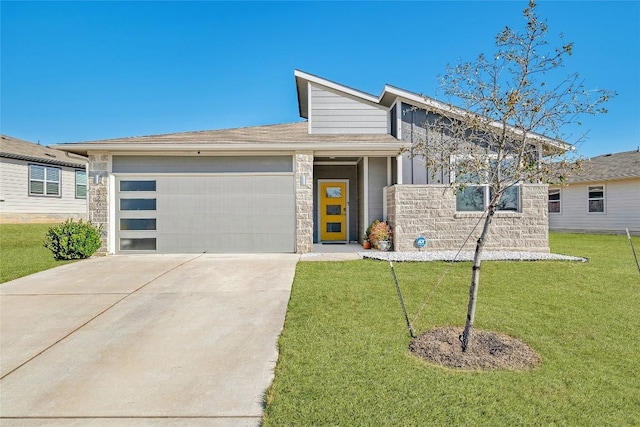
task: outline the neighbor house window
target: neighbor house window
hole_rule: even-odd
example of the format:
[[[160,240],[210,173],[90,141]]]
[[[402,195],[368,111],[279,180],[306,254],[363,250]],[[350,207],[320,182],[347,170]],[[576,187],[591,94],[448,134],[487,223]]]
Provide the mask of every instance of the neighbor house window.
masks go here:
[[[604,213],[605,203],[604,186],[589,186],[588,189],[588,208],[589,213]]]
[[[77,170],[75,174],[75,180],[76,178],[75,187],[75,197],[79,199],[86,199],[87,189],[87,180],[86,171],[81,170]]]
[[[548,213],[561,213],[561,200],[560,189],[549,189],[548,194]]]
[[[37,165],[29,165],[29,195],[50,196],[60,197],[60,190],[61,168]]]

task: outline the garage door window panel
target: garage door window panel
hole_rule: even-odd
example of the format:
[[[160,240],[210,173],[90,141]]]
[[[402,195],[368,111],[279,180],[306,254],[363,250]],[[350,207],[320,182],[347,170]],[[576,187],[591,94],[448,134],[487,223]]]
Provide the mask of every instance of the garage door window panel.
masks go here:
[[[138,251],[145,250],[149,250],[156,251],[156,238],[120,238],[120,250],[123,251],[134,250]]]
[[[156,211],[156,198],[150,199],[132,199],[120,198],[120,211],[137,211],[141,210],[146,211]]]
[[[156,180],[121,180],[120,183],[120,191],[123,192],[149,191],[152,192],[156,191]]]
[[[154,218],[120,218],[120,231],[152,231],[157,229],[157,220]]]

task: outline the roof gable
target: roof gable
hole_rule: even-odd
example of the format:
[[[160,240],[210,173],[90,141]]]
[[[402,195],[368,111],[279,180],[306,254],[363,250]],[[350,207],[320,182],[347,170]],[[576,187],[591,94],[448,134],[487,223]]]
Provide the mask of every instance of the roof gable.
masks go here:
[[[389,108],[398,100],[406,102],[420,108],[424,108],[447,117],[462,117],[473,113],[467,110],[444,103],[435,99],[389,85],[385,85],[379,96],[372,95],[299,70],[294,70],[297,91],[300,116],[305,118],[309,117],[309,102],[308,83],[314,83],[348,95],[357,99]],[[568,151],[574,149],[571,145],[564,142],[537,134],[531,133],[526,136],[546,146],[552,151]],[[516,135],[522,135],[521,131],[508,125],[506,129]],[[502,129],[503,124],[496,122],[490,124],[497,129]]]

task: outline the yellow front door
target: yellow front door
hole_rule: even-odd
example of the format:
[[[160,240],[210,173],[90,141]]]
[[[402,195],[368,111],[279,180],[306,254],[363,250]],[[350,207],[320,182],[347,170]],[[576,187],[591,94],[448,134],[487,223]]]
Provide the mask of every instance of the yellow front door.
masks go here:
[[[347,241],[347,182],[319,182],[320,235],[320,241]]]

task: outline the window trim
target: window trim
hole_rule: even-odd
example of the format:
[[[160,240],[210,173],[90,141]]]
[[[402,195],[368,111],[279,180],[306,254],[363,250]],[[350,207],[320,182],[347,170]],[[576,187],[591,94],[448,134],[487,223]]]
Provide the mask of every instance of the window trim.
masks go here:
[[[491,189],[489,184],[468,184],[465,188],[477,187],[481,187],[483,190],[483,210],[458,210],[457,195],[456,196],[456,213],[466,213],[464,214],[473,213],[480,213],[484,212],[488,209],[491,198]],[[513,188],[517,188],[517,200],[518,208],[517,210],[505,209],[501,209],[497,208],[495,212],[519,214],[522,213],[522,186],[519,182],[503,190],[503,196],[505,190]]]
[[[475,213],[480,213],[487,210],[491,199],[491,193],[490,184],[486,183],[468,183],[465,188],[476,187],[483,187],[484,210],[478,210],[464,211],[458,210],[457,193],[456,196],[456,214],[460,213],[464,214]],[[507,188],[517,187],[517,194],[518,210],[504,210],[496,209],[496,212],[518,214],[522,213],[522,182],[517,182]],[[471,158],[471,156],[465,155],[453,155],[450,160],[452,164],[456,163],[461,158]],[[456,181],[456,175],[454,166],[450,170],[450,181],[455,184]],[[477,179],[486,181],[487,177],[486,175],[484,177],[480,176]],[[489,155],[489,161],[498,156],[496,155]]]
[[[87,174],[86,170],[78,169],[76,169],[74,174],[75,178],[75,185],[74,190],[76,199],[85,200],[87,199],[88,187]],[[85,184],[79,184],[78,181],[78,173],[83,173],[85,178],[84,183]],[[78,187],[80,186],[84,186],[85,191],[84,196],[84,197],[78,195]]]
[[[597,185],[587,185],[587,213],[590,215],[605,215],[607,210],[606,209],[606,188],[605,184],[601,184]],[[593,199],[595,201],[602,200],[602,211],[590,211],[590,203]],[[602,198],[592,198],[590,194],[592,188],[602,188]]]
[[[560,188],[549,188],[548,191],[548,204],[547,208],[549,214],[557,215],[562,214],[562,192]],[[550,203],[553,203],[557,203],[559,207],[557,212],[552,212],[549,208]],[[558,196],[558,200],[551,201],[550,197],[552,191],[557,191]]]
[[[62,176],[63,172],[61,167],[46,165],[35,163],[28,163],[28,187],[27,189],[29,197],[61,198],[62,198]],[[39,167],[44,168],[44,179],[42,180],[32,178],[32,167]],[[31,192],[31,185],[32,181],[38,182],[42,182],[43,186],[43,193],[41,194]],[[57,194],[47,194],[47,182],[55,183],[54,182],[58,184],[58,190]],[[58,172],[58,181],[48,180],[47,177],[47,169],[56,169]]]

